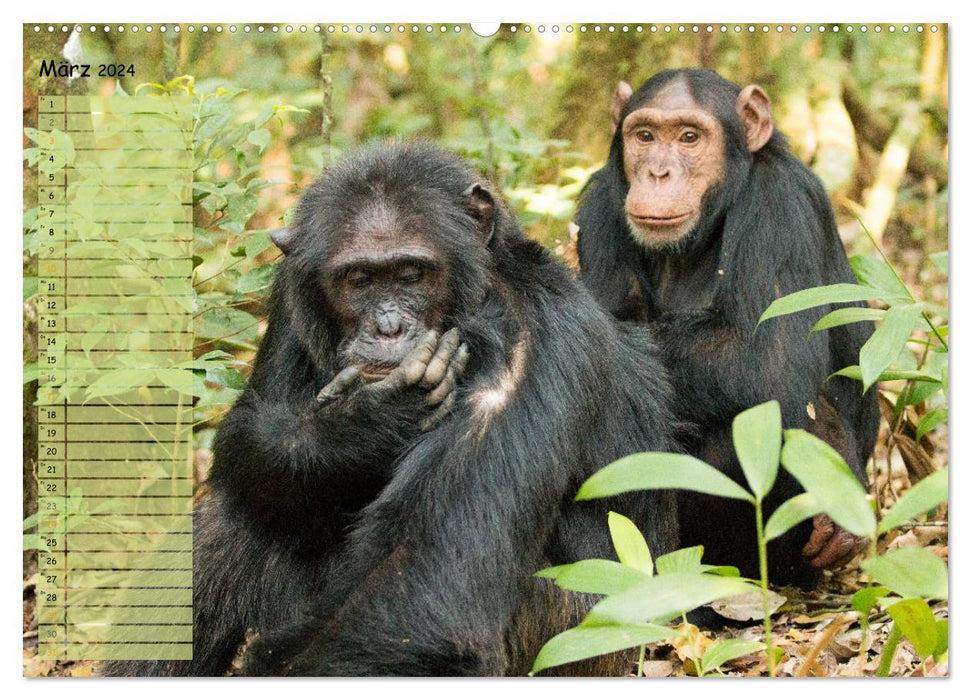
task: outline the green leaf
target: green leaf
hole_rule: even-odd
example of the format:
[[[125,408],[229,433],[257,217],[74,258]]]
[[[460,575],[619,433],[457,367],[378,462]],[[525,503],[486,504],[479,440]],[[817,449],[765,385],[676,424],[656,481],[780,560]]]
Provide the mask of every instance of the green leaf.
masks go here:
[[[196,337],[202,339],[220,339],[232,337],[237,340],[256,340],[258,325],[257,319],[248,313],[239,309],[224,307],[214,307],[201,313],[196,320],[195,329]]]
[[[584,624],[638,624],[650,621],[666,621],[715,600],[748,592],[756,587],[742,579],[696,573],[673,573],[655,576],[635,587],[607,597],[596,605],[589,613]]]
[[[821,509],[836,523],[853,534],[870,538],[876,533],[876,519],[863,487],[837,452],[822,440],[803,430],[792,429],[785,432],[785,443],[782,453],[782,462],[784,466],[813,498]]]
[[[764,643],[741,639],[734,638],[715,641],[705,651],[701,661],[701,676],[719,667],[729,660],[745,656],[764,649]]]
[[[874,586],[861,589],[854,594],[852,598],[852,607],[857,611],[863,615],[867,615],[876,605],[879,600],[887,596],[890,592],[888,588],[880,586]]]
[[[946,467],[921,480],[904,493],[901,497],[886,513],[880,523],[878,534],[883,534],[900,525],[929,511],[948,499],[948,468]]]
[[[38,277],[34,276],[23,277],[23,299],[27,299],[37,293],[38,289]]]
[[[949,266],[949,255],[948,251],[939,251],[941,252],[933,253],[927,256],[938,269],[938,271],[947,274]]]
[[[822,510],[811,493],[802,493],[787,500],[776,509],[769,518],[765,528],[764,536],[766,541],[770,541],[782,535],[796,525],[805,520],[818,514]]]
[[[270,141],[271,135],[268,129],[259,129],[249,133],[247,137],[248,142],[258,147],[260,154],[262,154]]]
[[[939,426],[948,422],[948,409],[941,408],[931,411],[924,415],[918,424],[916,430],[916,440],[919,441],[927,434]]]
[[[689,455],[652,452],[646,452],[628,456],[612,463],[591,476],[580,488],[575,500],[584,500],[611,496],[635,490],[668,489],[683,489],[752,502],[752,496],[736,483],[713,467]]]
[[[736,416],[733,422],[733,441],[738,458],[750,489],[759,500],[769,493],[775,481],[778,470],[782,439],[781,409],[778,401],[771,401],[746,410]]]
[[[531,674],[535,674],[542,670],[564,664],[663,640],[675,636],[674,630],[660,625],[647,624],[635,625],[583,626],[568,630],[550,639],[541,649],[534,663]]]
[[[927,602],[920,598],[912,598],[896,602],[887,608],[888,613],[899,627],[904,636],[909,639],[920,656],[925,657],[933,654],[938,645],[938,633],[937,622]]]
[[[861,568],[875,580],[905,598],[919,597],[944,600],[948,599],[948,576],[947,567],[943,561],[926,549],[915,547],[903,547],[866,560],[861,563]]]
[[[274,281],[277,270],[277,265],[273,264],[268,264],[250,270],[241,275],[237,283],[237,287],[236,291],[240,293],[251,293],[261,291],[270,287]]]
[[[879,290],[872,287],[845,283],[816,287],[799,291],[780,298],[773,301],[759,319],[759,324],[773,317],[790,314],[811,308],[836,303],[844,303],[878,299],[887,300],[887,295]]]
[[[608,595],[621,592],[649,580],[649,575],[620,563],[601,559],[588,559],[565,565],[548,568],[536,573],[535,576],[542,578],[552,578],[557,586],[564,589],[578,592]]]
[[[938,384],[942,384],[942,377],[925,371],[915,370],[900,370],[894,369],[882,372],[878,378],[877,376],[877,381],[911,380],[918,381],[929,382]],[[852,365],[835,372],[829,376],[845,376],[859,381],[863,381],[862,371],[858,365]]]
[[[684,548],[662,555],[656,559],[657,574],[684,573],[702,573],[702,566],[703,546],[699,545]]]
[[[614,548],[622,564],[650,575],[653,573],[653,560],[647,544],[643,536],[635,524],[629,519],[622,515],[611,511],[608,515],[608,524]]]
[[[947,619],[937,620],[938,640],[937,645],[933,653],[935,660],[939,660],[941,656],[947,652],[949,644],[949,623]]]
[[[910,292],[897,276],[893,269],[881,257],[862,255],[857,255],[850,258],[850,265],[860,284],[878,289],[897,298],[910,298]]]
[[[831,328],[852,323],[861,322],[882,320],[887,310],[852,307],[838,309],[825,315],[814,325],[809,334],[809,338],[814,333]]]
[[[915,304],[891,307],[886,313],[881,323],[860,350],[860,367],[865,391],[873,384],[898,356],[908,341],[917,321],[921,318],[921,307]]]

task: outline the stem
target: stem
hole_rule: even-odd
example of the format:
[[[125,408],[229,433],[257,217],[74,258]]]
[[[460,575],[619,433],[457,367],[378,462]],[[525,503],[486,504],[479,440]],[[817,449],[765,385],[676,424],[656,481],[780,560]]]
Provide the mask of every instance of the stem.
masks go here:
[[[894,623],[891,628],[888,637],[881,655],[880,663],[875,675],[878,677],[889,677],[893,659],[899,642],[902,635],[898,626]]]
[[[640,647],[637,672],[637,677],[643,677],[645,657],[646,653],[646,644],[642,644]]]
[[[768,589],[767,554],[767,544],[764,535],[763,517],[761,499],[756,499],[755,504],[757,537],[759,552],[760,583],[762,602],[764,629],[768,669],[769,675],[774,678],[776,658],[774,646],[772,640],[772,629],[769,608]]]

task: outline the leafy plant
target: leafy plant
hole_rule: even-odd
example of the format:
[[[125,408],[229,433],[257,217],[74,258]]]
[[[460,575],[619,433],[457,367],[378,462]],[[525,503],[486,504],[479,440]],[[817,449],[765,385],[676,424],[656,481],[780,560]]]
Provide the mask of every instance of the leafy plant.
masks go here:
[[[947,470],[916,485],[892,508],[879,526],[864,489],[839,454],[822,440],[801,429],[782,430],[780,405],[775,400],[744,411],[733,421],[733,439],[748,491],[710,465],[686,454],[642,453],[623,458],[597,472],[581,486],[577,500],[607,497],[630,491],[675,488],[749,501],[755,508],[765,644],[769,674],[774,676],[777,653],[773,645],[769,602],[767,543],[806,519],[823,512],[849,533],[870,539],[870,554],[861,568],[886,587],[854,597],[854,605],[866,615],[878,602],[885,605],[901,634],[911,640],[922,655],[946,653],[946,629],[935,618],[924,598],[947,599],[947,570],[942,561],[924,549],[912,548],[876,555],[877,536],[937,506],[947,498]],[[752,589],[750,584],[737,577],[737,570],[701,565],[701,547],[682,550],[656,558],[656,576],[651,577],[651,560],[646,544],[632,523],[611,513],[610,530],[620,563],[602,560],[587,560],[538,572],[566,589],[607,595],[578,626],[551,639],[538,655],[534,670],[676,636],[663,624],[698,606]],[[776,480],[780,463],[806,491],[786,501],[764,522],[762,504]],[[702,674],[725,661],[714,662],[735,649],[741,655],[752,652],[750,644],[721,647],[699,663]],[[885,598],[892,590],[898,597]]]

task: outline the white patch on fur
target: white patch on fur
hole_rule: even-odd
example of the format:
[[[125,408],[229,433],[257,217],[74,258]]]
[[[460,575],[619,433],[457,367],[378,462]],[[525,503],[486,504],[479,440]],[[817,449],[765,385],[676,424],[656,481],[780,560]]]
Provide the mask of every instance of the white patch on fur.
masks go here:
[[[523,378],[525,370],[529,344],[527,333],[523,330],[511,350],[509,361],[501,372],[496,383],[478,390],[471,396],[471,402],[474,408],[474,417],[485,427],[491,419],[503,410],[517,389]]]

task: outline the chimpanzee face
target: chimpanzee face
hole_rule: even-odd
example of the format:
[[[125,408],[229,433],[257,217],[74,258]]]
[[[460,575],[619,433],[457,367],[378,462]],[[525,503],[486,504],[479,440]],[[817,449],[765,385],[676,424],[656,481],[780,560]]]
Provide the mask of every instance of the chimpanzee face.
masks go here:
[[[624,173],[629,185],[625,206],[628,223],[636,240],[648,249],[662,249],[676,246],[694,230],[712,198],[707,196],[721,184],[726,172],[726,136],[722,123],[716,115],[696,102],[685,81],[674,81],[664,87],[641,106],[630,112],[622,122]],[[751,152],[760,149],[772,134],[772,124],[767,95],[757,86],[748,86],[739,96],[736,109],[745,133],[742,137]]]
[[[337,350],[345,364],[359,366],[367,378],[380,378],[395,368],[428,330],[440,330],[447,308],[447,271],[445,261],[426,241],[432,237],[420,235],[421,218],[400,216],[391,205],[377,203],[358,216],[351,226],[343,244],[324,267],[322,280],[325,293],[337,314],[343,339]]]

